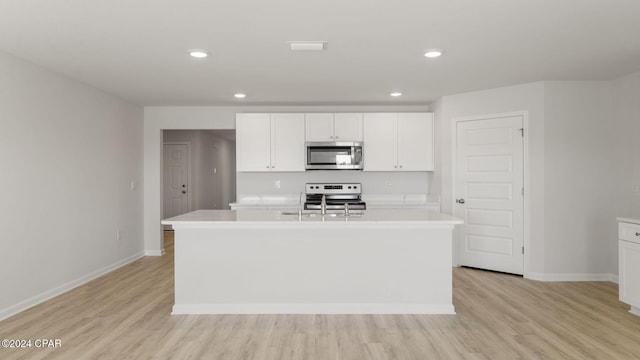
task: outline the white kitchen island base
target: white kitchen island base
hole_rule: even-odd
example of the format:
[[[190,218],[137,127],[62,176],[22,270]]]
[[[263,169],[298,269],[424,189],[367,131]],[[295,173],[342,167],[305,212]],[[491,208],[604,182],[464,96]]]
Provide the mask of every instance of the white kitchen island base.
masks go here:
[[[390,217],[390,210],[369,211],[362,217],[346,218],[342,217],[312,218],[299,221],[297,216],[283,215],[275,211],[243,211],[201,210],[164,221],[175,228],[175,303],[172,314],[455,314],[452,298],[452,229],[459,221],[444,215],[422,211],[403,211]]]

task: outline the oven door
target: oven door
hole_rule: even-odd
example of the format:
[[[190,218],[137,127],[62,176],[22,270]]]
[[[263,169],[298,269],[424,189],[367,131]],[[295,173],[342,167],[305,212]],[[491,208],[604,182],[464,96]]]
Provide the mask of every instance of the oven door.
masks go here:
[[[308,142],[306,145],[306,169],[311,170],[362,170],[363,166],[362,147],[362,143],[358,142]]]

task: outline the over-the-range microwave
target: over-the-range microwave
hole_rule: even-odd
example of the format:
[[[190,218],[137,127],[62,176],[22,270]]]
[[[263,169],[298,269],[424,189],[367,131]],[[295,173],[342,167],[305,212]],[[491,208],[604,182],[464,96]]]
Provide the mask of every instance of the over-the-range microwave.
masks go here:
[[[363,170],[363,146],[362,142],[306,142],[306,170]]]

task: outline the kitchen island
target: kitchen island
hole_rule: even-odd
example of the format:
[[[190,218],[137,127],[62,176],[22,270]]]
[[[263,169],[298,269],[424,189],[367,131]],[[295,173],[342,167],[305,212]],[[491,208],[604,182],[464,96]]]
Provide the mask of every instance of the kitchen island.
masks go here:
[[[397,211],[384,209],[346,216],[342,214],[306,214],[302,216],[273,210],[200,210],[161,221],[165,225],[171,225],[175,231],[175,302],[172,314],[253,314],[264,313],[295,314],[310,313],[321,314],[455,314],[452,299],[452,230],[463,221],[444,214],[423,210],[409,210]]]

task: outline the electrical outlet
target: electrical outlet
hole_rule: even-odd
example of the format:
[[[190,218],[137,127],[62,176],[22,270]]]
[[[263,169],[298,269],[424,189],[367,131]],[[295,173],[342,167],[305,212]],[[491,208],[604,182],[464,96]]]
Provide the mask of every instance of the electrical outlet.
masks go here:
[[[218,173],[217,172],[217,168],[214,168],[213,171],[214,174]]]
[[[276,180],[274,184],[275,184],[275,188],[280,189],[281,187],[281,182],[280,180]]]
[[[130,189],[133,190],[136,188],[136,185],[134,180],[133,179],[130,183]]]
[[[122,230],[117,230],[116,235],[116,240],[119,241],[121,240],[122,236]]]

